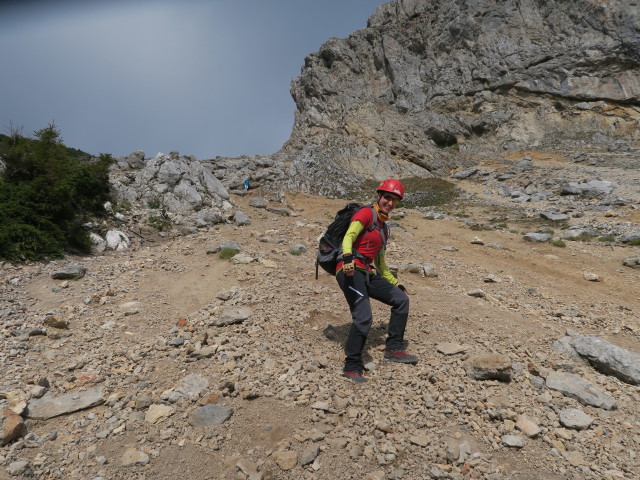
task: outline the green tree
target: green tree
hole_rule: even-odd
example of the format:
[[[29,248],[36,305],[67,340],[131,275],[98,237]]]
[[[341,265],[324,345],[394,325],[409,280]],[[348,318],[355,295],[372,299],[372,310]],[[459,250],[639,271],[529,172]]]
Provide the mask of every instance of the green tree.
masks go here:
[[[82,223],[93,217],[104,215],[102,204],[109,200],[108,169],[113,160],[110,154],[101,154],[97,160],[71,152],[62,142],[58,128],[52,123],[45,128],[34,132],[35,139],[27,139],[13,131],[10,137],[4,137],[0,152],[6,167],[0,179],[0,257],[14,261],[62,257],[65,252],[89,252],[91,245],[87,231],[82,228]]]

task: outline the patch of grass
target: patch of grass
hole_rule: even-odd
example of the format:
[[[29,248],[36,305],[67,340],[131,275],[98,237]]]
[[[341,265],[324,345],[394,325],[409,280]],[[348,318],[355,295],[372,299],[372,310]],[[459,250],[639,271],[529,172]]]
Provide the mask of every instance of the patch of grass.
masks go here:
[[[464,211],[457,211],[453,210],[449,212],[448,213],[452,216],[462,218],[470,218],[471,216],[470,214]]]
[[[459,189],[452,183],[446,180],[439,178],[430,178],[412,177],[405,179],[401,179],[406,191],[405,197],[401,204],[409,208],[438,206],[447,204],[457,199],[460,194]]]
[[[148,217],[147,222],[149,225],[155,228],[160,231],[168,230],[171,226],[171,221],[165,218],[152,215]]]
[[[123,213],[127,213],[131,212],[132,208],[132,204],[127,200],[123,200],[123,201],[118,203],[115,209],[117,211],[115,212]]]
[[[552,224],[555,227],[559,229],[565,229],[563,230],[569,229],[570,226],[569,223],[565,220],[561,221],[553,221]]]
[[[455,143],[455,144],[445,147],[443,150],[447,152],[454,153],[459,151],[460,147],[458,143]]]
[[[573,238],[574,241],[585,241],[583,242],[591,241],[596,236],[586,233],[582,233],[582,234],[578,236]]]
[[[549,234],[553,235],[555,232],[552,230],[548,228],[543,228],[538,230],[538,233]]]
[[[552,245],[560,248],[564,248],[566,247],[566,243],[564,241],[560,240],[553,240],[551,243]]]
[[[290,251],[290,254],[294,256],[298,256],[302,255],[302,252],[299,250],[293,250],[295,251]]]
[[[627,241],[627,245],[634,246],[640,246],[640,239],[634,239],[628,242]]]
[[[448,204],[453,201],[460,195],[460,191],[456,188],[454,184],[444,179],[436,178],[411,177],[400,179],[405,189],[405,198],[398,204],[398,208],[403,207],[410,208],[435,206]],[[355,186],[347,192],[349,196],[359,201],[367,201],[373,197],[379,184],[379,181],[369,180]]]
[[[508,227],[507,223],[508,217],[507,217],[503,215],[499,215],[501,216],[496,216],[492,217],[487,220],[490,224],[494,225],[494,227],[502,229],[507,229]]]
[[[152,200],[147,203],[148,207],[152,209],[158,209],[161,207],[161,203],[160,202],[156,200]]]
[[[221,249],[219,253],[219,257],[224,260],[225,259],[229,259],[239,253],[239,250],[232,248],[231,248],[226,247]]]
[[[477,224],[470,227],[470,229],[474,231],[489,231],[494,229],[490,227],[482,224]]]
[[[562,230],[563,229],[568,229],[569,225],[566,220],[558,221],[552,221],[538,216],[532,217],[521,215],[518,218],[514,219],[514,222],[519,224],[524,225],[531,227],[544,228],[549,229],[553,228]]]
[[[598,238],[599,241],[602,242],[614,242],[616,241],[615,237],[611,235],[606,235],[608,236],[603,236]]]

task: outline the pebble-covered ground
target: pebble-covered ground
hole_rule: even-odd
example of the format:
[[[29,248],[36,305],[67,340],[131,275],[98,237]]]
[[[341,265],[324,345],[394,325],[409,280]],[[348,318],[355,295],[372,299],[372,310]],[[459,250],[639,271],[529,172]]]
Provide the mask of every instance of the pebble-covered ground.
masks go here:
[[[388,309],[374,301],[374,324],[367,346],[367,384],[354,384],[341,377],[342,348],[350,318],[336,280],[323,272],[315,280],[315,242],[343,201],[292,193],[273,210],[248,206],[259,190],[232,199],[252,219],[249,226],[222,224],[195,234],[135,243],[128,251],[44,263],[1,266],[0,305],[0,405],[2,412],[0,478],[69,479],[365,479],[640,479],[640,387],[594,367],[571,347],[579,337],[599,337],[618,347],[633,362],[640,351],[640,270],[623,262],[640,254],[639,247],[594,237],[564,241],[558,228],[547,242],[527,241],[525,235],[550,229],[539,221],[539,211],[569,213],[567,223],[609,228],[610,235],[626,235],[639,229],[637,182],[619,170],[616,180],[627,199],[601,206],[597,199],[547,195],[533,203],[507,193],[532,185],[527,196],[543,190],[544,179],[553,180],[581,166],[597,168],[584,159],[565,165],[561,159],[532,157],[529,164],[485,164],[479,174],[455,182],[468,192],[457,204],[428,211],[399,209],[393,221],[388,260],[410,292],[411,305],[406,349],[421,358],[417,366],[381,363]],[[79,280],[51,278],[70,264],[87,268]],[[217,249],[224,242],[238,242],[241,254],[224,260]],[[508,169],[515,175],[497,178]]]

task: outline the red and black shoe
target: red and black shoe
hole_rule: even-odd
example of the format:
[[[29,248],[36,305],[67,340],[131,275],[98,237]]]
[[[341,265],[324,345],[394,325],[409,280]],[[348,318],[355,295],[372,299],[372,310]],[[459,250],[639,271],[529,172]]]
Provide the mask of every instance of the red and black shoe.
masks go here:
[[[383,362],[406,363],[409,364],[414,364],[418,363],[418,357],[401,350],[390,352],[385,352],[383,359]]]
[[[356,383],[361,383],[368,382],[366,378],[362,376],[362,372],[360,371],[343,371],[342,376]]]

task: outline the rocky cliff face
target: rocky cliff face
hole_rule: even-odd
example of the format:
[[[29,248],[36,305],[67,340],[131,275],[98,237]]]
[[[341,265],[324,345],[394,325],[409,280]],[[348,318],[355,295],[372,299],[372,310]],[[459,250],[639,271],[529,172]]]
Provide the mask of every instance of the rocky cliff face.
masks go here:
[[[473,157],[512,150],[566,148],[584,149],[607,148],[620,140],[632,145],[640,139],[640,10],[638,1],[622,2],[594,0],[510,0],[497,2],[485,0],[395,0],[382,5],[370,16],[367,28],[355,32],[345,39],[330,39],[316,52],[307,57],[300,76],[292,81],[291,92],[298,108],[291,137],[283,149],[293,159],[290,169],[293,187],[328,194],[327,174],[339,180],[347,169],[353,178],[441,174],[470,163]]]

